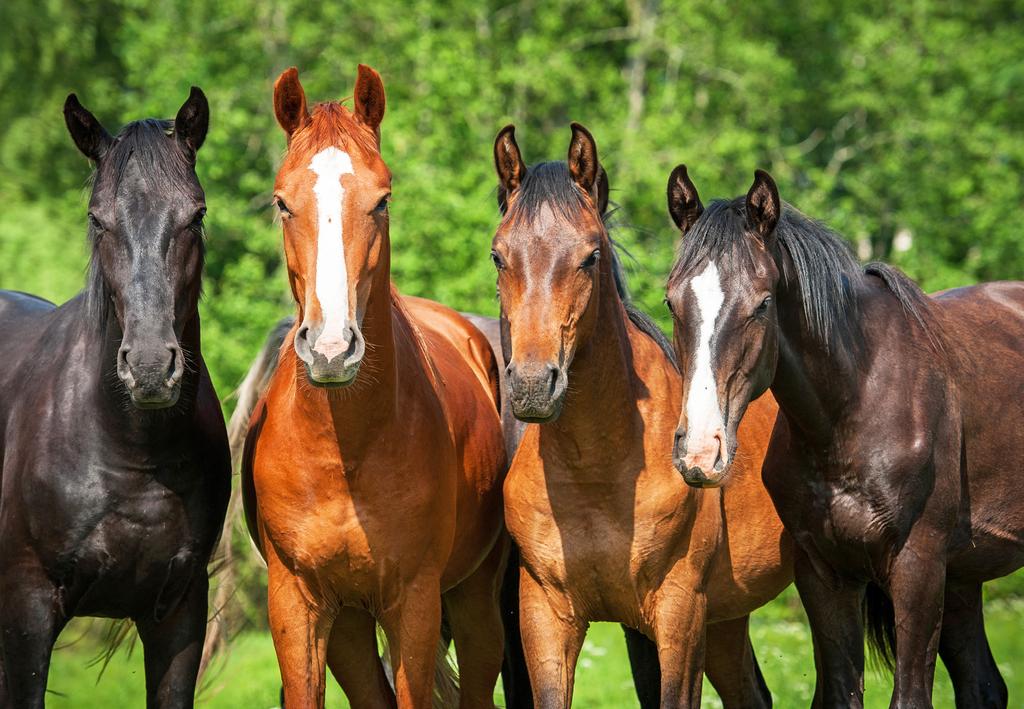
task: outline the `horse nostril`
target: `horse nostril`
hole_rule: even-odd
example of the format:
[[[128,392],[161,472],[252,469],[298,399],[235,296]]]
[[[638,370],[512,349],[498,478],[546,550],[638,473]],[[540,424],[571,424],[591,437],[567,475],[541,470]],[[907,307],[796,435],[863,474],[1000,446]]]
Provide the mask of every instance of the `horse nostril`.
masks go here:
[[[559,372],[557,368],[552,365],[548,365],[549,371],[549,396],[553,396],[557,388]]]
[[[166,346],[171,355],[170,362],[167,369],[167,385],[172,386],[182,378],[184,369],[183,364],[183,359],[181,351],[177,345],[169,344]]]

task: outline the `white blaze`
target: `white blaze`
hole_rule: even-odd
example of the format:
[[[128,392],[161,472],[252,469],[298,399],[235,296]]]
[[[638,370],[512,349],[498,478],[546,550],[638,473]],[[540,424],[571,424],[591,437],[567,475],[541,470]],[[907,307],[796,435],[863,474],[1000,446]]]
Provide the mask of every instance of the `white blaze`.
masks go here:
[[[311,160],[309,168],[317,177],[313,190],[317,200],[318,228],[315,290],[324,321],[324,328],[316,340],[315,349],[329,359],[345,351],[348,345],[345,337],[349,313],[349,290],[343,238],[343,202],[345,191],[341,183],[341,175],[354,173],[350,154],[330,146],[316,154]]]
[[[711,447],[714,442],[709,438],[724,428],[723,416],[719,405],[717,387],[711,361],[711,341],[715,331],[715,324],[724,301],[718,269],[714,261],[709,261],[707,267],[696,277],[690,281],[700,318],[698,337],[693,376],[689,388],[686,405],[688,447],[692,450]]]

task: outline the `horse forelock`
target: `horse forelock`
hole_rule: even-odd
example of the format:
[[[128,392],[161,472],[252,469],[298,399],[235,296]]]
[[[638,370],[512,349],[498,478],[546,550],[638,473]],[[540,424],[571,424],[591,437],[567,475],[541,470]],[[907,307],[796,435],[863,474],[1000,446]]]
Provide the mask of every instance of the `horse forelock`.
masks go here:
[[[357,149],[367,158],[380,155],[376,133],[361,122],[347,107],[336,101],[327,101],[316,104],[310,114],[309,120],[292,135],[288,147],[288,155],[297,158],[296,164],[305,168],[312,156],[329,147],[337,147],[349,152],[353,149]]]

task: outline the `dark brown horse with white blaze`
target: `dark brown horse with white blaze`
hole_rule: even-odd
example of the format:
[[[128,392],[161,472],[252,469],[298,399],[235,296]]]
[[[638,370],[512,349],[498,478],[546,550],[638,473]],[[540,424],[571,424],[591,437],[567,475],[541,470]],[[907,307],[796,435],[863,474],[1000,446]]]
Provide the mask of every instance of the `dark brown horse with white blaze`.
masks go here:
[[[668,343],[649,319],[626,302],[605,220],[609,181],[598,161],[596,143],[583,127],[573,123],[567,161],[525,166],[510,125],[498,134],[494,149],[503,217],[492,244],[502,311],[508,327],[505,338],[510,402],[516,417],[529,422],[504,486],[506,523],[521,552],[520,612],[523,643],[537,707],[563,707],[571,704],[576,663],[589,622],[614,620],[639,631],[655,642],[660,666],[660,697],[642,699],[666,707],[698,707],[704,668],[727,706],[768,706],[772,700],[759,671],[748,636],[748,613],[774,598],[791,580],[790,544],[760,479],[760,466],[778,410],[770,396],[754,403],[740,435],[742,453],[724,490],[692,490],[675,470],[663,443],[674,431],[681,381]]]
[[[764,465],[763,478],[787,529],[797,541],[796,582],[811,624],[817,672],[815,706],[863,706],[864,629],[862,603],[874,641],[895,660],[894,707],[930,707],[937,651],[950,672],[959,707],[1006,707],[1008,696],[985,637],[982,613],[982,582],[1010,573],[1024,564],[1024,501],[1019,493],[1024,469],[1024,430],[1020,425],[1024,372],[1024,283],[989,283],[927,297],[902,273],[881,263],[860,268],[838,236],[781,201],[774,180],[759,170],[747,196],[703,206],[684,166],[675,169],[668,184],[669,209],[684,237],[667,287],[675,320],[675,343],[686,374],[684,388],[689,402],[696,387],[707,386],[701,411],[710,411],[715,426],[695,425],[684,408],[674,454],[690,479],[717,479],[711,452],[728,451],[749,402],[770,388],[782,411]]]
[[[501,487],[507,465],[497,408],[498,372],[488,341],[460,315],[435,303],[399,295],[390,280],[389,203],[392,177],[380,154],[380,128],[385,106],[384,88],[376,71],[360,65],[352,110],[332,101],[309,108],[296,69],[286,70],[275,83],[273,108],[288,138],[288,149],[275,183],[275,199],[282,216],[288,275],[298,312],[266,394],[253,415],[242,463],[243,492],[250,531],[265,556],[269,575],[269,618],[288,707],[323,706],[326,663],[355,707],[430,706],[444,605],[458,657],[461,706],[489,706],[502,661],[502,627],[497,597],[507,548],[501,512]],[[378,622],[387,636],[394,675],[393,692],[379,658],[375,630]]]
[[[230,462],[221,408],[201,355],[198,307],[203,266],[205,197],[195,171],[196,154],[207,133],[209,110],[205,96],[195,87],[172,121],[150,119],[133,122],[112,137],[72,93],[65,102],[65,121],[75,144],[95,165],[88,230],[92,253],[88,283],[84,291],[60,307],[26,294],[0,290],[0,690],[0,707],[43,707],[52,645],[72,616],[95,616],[134,619],[144,647],[147,706],[192,707],[207,617],[208,562],[222,525],[230,487]]]

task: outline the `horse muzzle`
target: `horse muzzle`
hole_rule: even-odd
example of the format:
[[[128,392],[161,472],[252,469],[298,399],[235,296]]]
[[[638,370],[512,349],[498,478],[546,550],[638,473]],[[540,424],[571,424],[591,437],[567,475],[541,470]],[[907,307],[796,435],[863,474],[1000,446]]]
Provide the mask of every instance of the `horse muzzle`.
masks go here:
[[[567,388],[567,376],[563,368],[553,363],[534,363],[519,365],[513,362],[507,368],[510,401],[514,416],[519,420],[532,423],[544,423],[557,419],[561,412]]]
[[[357,326],[346,326],[339,335],[325,334],[321,328],[316,329],[303,325],[296,334],[294,347],[297,355],[304,362],[310,383],[317,387],[332,388],[349,386],[356,378],[365,354],[365,339]]]
[[[676,430],[673,451],[673,464],[689,486],[700,488],[709,488],[721,486],[727,476],[730,469],[731,457],[724,430],[712,431],[698,437],[688,437],[687,432],[683,430]]]
[[[146,346],[123,344],[118,351],[117,374],[126,387],[133,405],[140,409],[158,409],[171,407],[179,400],[182,378],[185,370],[183,354],[177,343],[168,342]]]

